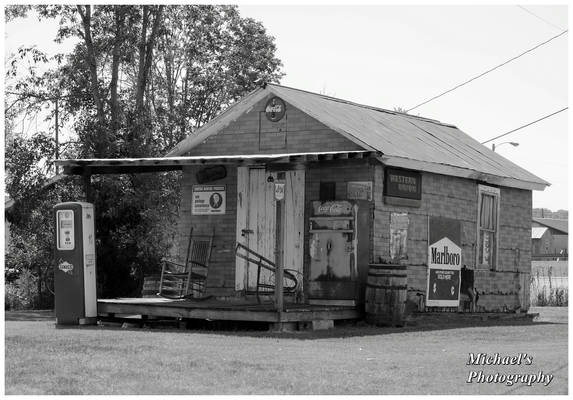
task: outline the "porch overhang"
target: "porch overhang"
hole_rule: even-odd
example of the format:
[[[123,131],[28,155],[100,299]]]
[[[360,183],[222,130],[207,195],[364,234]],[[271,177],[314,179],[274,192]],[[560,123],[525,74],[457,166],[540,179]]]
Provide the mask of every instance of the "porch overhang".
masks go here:
[[[193,165],[227,164],[248,165],[271,163],[302,163],[327,160],[352,159],[374,158],[382,153],[358,150],[356,151],[342,151],[299,153],[228,155],[198,156],[165,157],[149,158],[94,159],[66,159],[54,161],[56,166],[63,167],[64,175],[124,174],[129,173],[143,173],[182,170],[184,166]]]

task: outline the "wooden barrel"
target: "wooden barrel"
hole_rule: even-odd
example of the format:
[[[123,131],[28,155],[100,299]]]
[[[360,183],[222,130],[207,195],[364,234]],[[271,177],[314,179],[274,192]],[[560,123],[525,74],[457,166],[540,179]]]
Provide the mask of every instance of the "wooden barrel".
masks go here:
[[[160,275],[152,275],[148,276],[145,276],[144,279],[142,291],[142,297],[155,297],[159,291]]]
[[[407,267],[402,265],[372,264],[369,267],[365,296],[365,306],[366,322],[380,326],[403,326],[405,317],[405,308],[407,296]]]

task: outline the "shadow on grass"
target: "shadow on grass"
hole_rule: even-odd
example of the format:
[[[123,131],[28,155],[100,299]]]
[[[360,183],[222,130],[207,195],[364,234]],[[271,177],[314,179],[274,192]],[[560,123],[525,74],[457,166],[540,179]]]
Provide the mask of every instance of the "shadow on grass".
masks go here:
[[[533,326],[563,324],[562,322],[540,321],[534,322],[532,316],[512,318],[503,315],[486,318],[475,317],[471,318],[456,317],[452,315],[429,315],[409,323],[403,327],[376,327],[361,320],[355,321],[346,320],[336,321],[333,329],[323,330],[288,330],[280,332],[269,330],[269,323],[248,321],[224,321],[190,320],[180,321],[173,319],[147,320],[136,319],[106,320],[99,321],[97,326],[93,325],[55,325],[55,316],[53,310],[42,310],[40,311],[14,311],[6,312],[5,317],[6,322],[52,321],[55,329],[110,330],[157,332],[176,332],[180,334],[212,334],[228,336],[295,339],[306,340],[368,336],[421,332],[480,327],[519,326],[525,327]]]
[[[308,330],[286,331],[280,332],[269,330],[269,323],[225,321],[186,320],[184,328],[176,328],[182,322],[165,320],[152,322],[131,322],[124,325],[111,322],[103,322],[97,327],[85,327],[81,329],[100,329],[157,332],[176,332],[180,334],[213,334],[225,336],[296,339],[307,340],[356,337],[445,330],[464,328],[509,326],[526,326],[555,325],[550,322],[534,322],[529,318],[520,318],[518,319],[494,319],[482,321],[455,321],[423,323],[401,327],[378,327],[367,324],[363,321],[336,321],[334,329],[322,330]]]

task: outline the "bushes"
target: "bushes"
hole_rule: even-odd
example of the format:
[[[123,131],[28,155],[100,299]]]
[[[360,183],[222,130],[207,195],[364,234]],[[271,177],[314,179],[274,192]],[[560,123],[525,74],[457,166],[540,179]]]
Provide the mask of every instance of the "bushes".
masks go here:
[[[566,276],[553,276],[553,267],[546,268],[548,269],[542,268],[537,270],[531,278],[531,306],[568,306],[568,281]]]
[[[568,289],[564,288],[548,288],[544,287],[536,292],[536,297],[532,303],[532,305],[537,306],[568,306]]]
[[[9,283],[7,282],[5,286],[5,310],[14,310],[31,309],[39,303],[38,288],[38,279],[30,270],[23,270],[15,281]]]

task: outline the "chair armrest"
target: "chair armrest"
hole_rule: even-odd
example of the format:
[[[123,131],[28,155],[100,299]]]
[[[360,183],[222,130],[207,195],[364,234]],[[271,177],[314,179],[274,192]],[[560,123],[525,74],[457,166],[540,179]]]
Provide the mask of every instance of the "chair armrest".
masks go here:
[[[167,259],[163,259],[160,261],[164,264],[169,264],[181,267],[184,267],[184,264]]]
[[[189,263],[190,264],[196,265],[204,268],[209,268],[203,263],[201,263],[197,261],[190,260]]]
[[[185,269],[186,269],[184,265],[176,262],[165,259],[162,259],[162,266],[161,277],[165,274],[180,274],[184,273]]]

